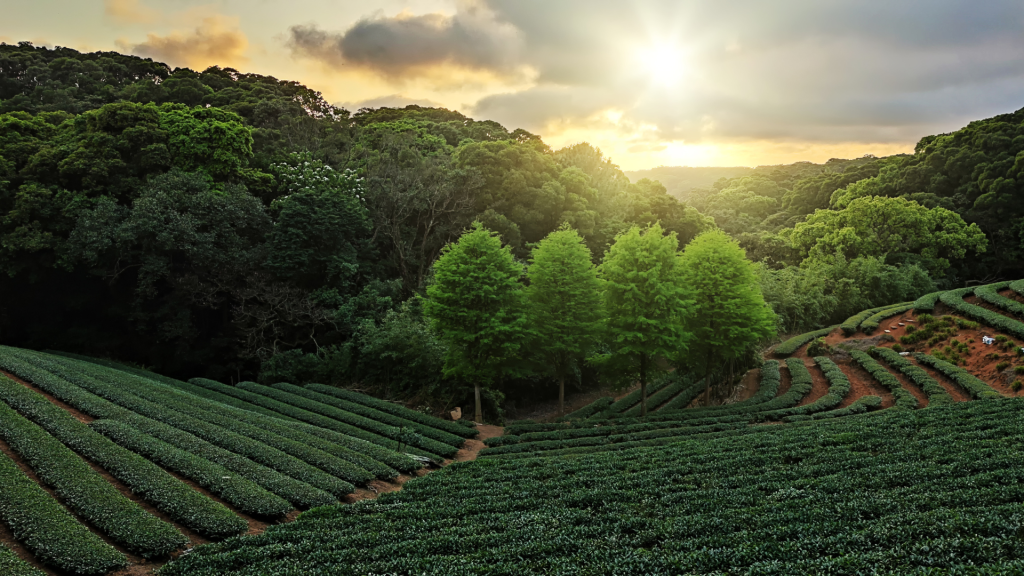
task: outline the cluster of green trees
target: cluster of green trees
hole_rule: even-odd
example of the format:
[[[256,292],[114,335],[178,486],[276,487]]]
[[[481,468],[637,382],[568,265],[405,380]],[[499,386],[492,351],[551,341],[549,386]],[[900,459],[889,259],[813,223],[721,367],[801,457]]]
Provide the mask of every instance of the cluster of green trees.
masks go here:
[[[1023,276],[1024,215],[1016,203],[1017,154],[1024,152],[1024,111],[977,122],[954,134],[924,138],[913,155],[755,168],[675,198],[660,182],[644,178],[635,182],[586,142],[553,151],[538,136],[443,109],[419,107],[346,110],[330,105],[319,93],[297,83],[216,66],[200,72],[109,52],[85,54],[66,48],[48,49],[0,43],[0,299],[0,339],[11,345],[69,350],[138,362],[172,374],[238,380],[357,383],[389,396],[458,403],[468,399],[467,372],[451,372],[459,354],[516,359],[501,380],[482,392],[489,406],[551,388],[550,381],[594,382],[640,371],[656,358],[696,354],[709,366],[685,366],[700,373],[731,359],[696,350],[733,335],[719,314],[739,305],[721,296],[731,283],[758,286],[783,333],[834,324],[854,312],[994,275]],[[508,319],[508,331],[523,321],[533,340],[494,338],[494,350],[471,352],[424,315],[438,300],[425,296],[445,278],[441,256],[476,221],[520,273],[510,290],[530,313]],[[625,283],[634,269],[611,262],[638,258],[654,225],[677,243],[663,258],[715,229],[735,239],[755,265],[739,276],[680,280],[687,304],[662,316],[635,316],[642,305]],[[566,328],[543,323],[575,309],[601,310],[599,343],[575,335],[600,362],[585,363],[557,345],[543,361],[522,355]],[[533,287],[564,280],[568,262],[534,251],[553,239],[587,248],[573,257],[596,265],[601,307],[579,294],[557,297]],[[648,322],[670,322],[690,337],[685,345],[632,341]],[[642,265],[678,274],[652,255]],[[608,300],[620,292],[621,313]]]
[[[598,266],[581,236],[566,223],[535,246],[523,281],[524,269],[498,235],[478,224],[446,249],[435,265],[434,282],[428,286],[424,312],[448,346],[444,362],[445,374],[475,384],[475,418],[482,420],[481,386],[528,371],[547,376],[559,382],[559,412],[564,413],[565,380],[579,373],[585,360],[600,365],[605,379],[630,384],[638,380],[641,387],[641,415],[646,417],[648,377],[660,366],[703,371],[710,390],[710,374],[721,362],[738,359],[755,344],[775,335],[775,315],[763,300],[752,266],[735,240],[717,229],[701,234],[680,252],[676,232],[666,232],[656,223],[642,230],[637,225],[618,235]]]

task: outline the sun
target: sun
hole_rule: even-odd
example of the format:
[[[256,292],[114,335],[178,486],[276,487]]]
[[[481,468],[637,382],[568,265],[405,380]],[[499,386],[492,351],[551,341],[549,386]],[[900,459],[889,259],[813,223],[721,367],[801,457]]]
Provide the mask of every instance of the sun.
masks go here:
[[[649,76],[653,84],[666,87],[676,86],[680,84],[686,72],[686,60],[684,51],[677,45],[665,42],[651,45],[638,50],[637,55],[638,64]]]

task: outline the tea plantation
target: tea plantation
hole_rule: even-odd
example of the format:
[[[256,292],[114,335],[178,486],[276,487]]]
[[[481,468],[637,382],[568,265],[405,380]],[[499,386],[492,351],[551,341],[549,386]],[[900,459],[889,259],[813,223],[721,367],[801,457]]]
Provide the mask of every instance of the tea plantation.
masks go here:
[[[478,431],[470,424],[445,421],[376,398],[330,386],[182,381],[104,360],[0,346],[0,537],[0,574],[108,574],[129,566],[167,576],[353,574],[435,575],[832,574],[1024,574],[1024,404],[1012,382],[1024,369],[1021,284],[1005,283],[932,294],[910,303],[867,310],[834,327],[793,337],[766,351],[752,394],[721,405],[696,405],[707,385],[691,374],[674,374],[650,384],[643,418],[639,391],[600,399],[552,422],[513,421],[470,462],[450,462]]]

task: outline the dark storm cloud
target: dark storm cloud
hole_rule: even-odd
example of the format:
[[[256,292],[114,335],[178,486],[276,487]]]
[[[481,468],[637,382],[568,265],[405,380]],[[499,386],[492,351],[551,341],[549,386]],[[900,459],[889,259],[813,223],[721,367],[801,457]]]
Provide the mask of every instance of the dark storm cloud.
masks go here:
[[[343,33],[323,31],[314,25],[294,26],[290,29],[289,45],[296,54],[322,60],[335,66],[350,65],[372,70],[387,76],[414,74],[418,69],[445,64],[452,64],[478,70],[486,70],[501,74],[511,74],[519,63],[518,48],[520,44],[517,31],[509,25],[495,21],[493,15],[475,3],[463,2],[455,15],[428,14],[415,16],[401,15],[394,17],[375,16],[361,20]]]
[[[373,17],[338,35],[308,28],[294,28],[292,41],[297,52],[327,60],[348,61],[393,76],[426,64],[446,62],[502,73],[525,67],[532,70],[537,84],[528,90],[483,98],[472,111],[476,115],[536,131],[551,123],[582,123],[603,110],[618,108],[631,123],[657,125],[660,138],[675,139],[755,138],[879,142],[904,142],[932,132],[954,129],[970,120],[1024,107],[1024,4],[1018,0],[963,1],[959,0],[804,0],[712,2],[687,0],[480,0],[460,3],[455,16]],[[635,52],[640,46],[665,41],[677,43],[686,50],[689,71],[673,90],[653,86]]]

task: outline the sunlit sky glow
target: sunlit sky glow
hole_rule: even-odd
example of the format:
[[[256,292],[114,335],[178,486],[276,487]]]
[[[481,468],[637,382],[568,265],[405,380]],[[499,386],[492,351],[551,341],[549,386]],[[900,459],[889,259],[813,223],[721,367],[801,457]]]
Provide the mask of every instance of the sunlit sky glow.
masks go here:
[[[0,25],[0,41],[69,46],[83,51],[118,50],[197,69],[216,64],[302,82],[349,109],[416,104],[442,106],[538,133],[554,148],[589,140],[626,170],[662,165],[746,166],[909,152],[921,136],[954,130],[973,120],[1024,107],[1024,3],[1000,0],[842,1],[799,0],[714,2],[678,0],[321,0],[37,0],[7,3]]]

